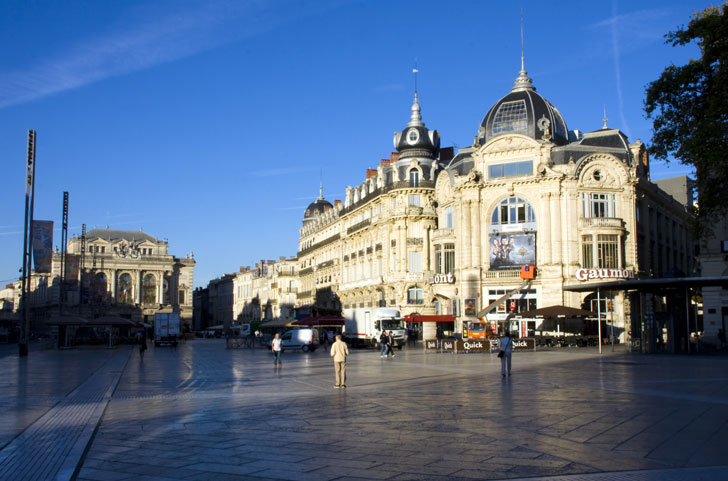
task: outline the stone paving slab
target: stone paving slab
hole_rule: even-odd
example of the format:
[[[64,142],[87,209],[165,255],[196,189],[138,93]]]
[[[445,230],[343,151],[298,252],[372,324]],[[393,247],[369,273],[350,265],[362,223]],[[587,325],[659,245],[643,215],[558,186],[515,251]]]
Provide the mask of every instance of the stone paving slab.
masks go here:
[[[0,451],[0,479],[24,481],[54,479],[60,480],[71,479],[104,410],[123,371],[129,356],[129,351],[116,351],[94,372],[88,378],[54,406],[48,410]],[[60,379],[57,384],[64,384],[65,379]],[[65,384],[67,389],[74,384]]]
[[[598,353],[588,349],[514,354],[514,376],[502,381],[498,359],[491,355],[458,355],[429,353],[418,349],[402,350],[395,359],[382,360],[374,351],[352,350],[347,369],[349,378],[347,390],[333,390],[333,365],[326,352],[284,354],[282,367],[273,369],[271,356],[262,350],[224,350],[224,341],[195,341],[178,347],[149,349],[143,364],[135,353],[131,356],[88,445],[75,479],[215,480],[408,480],[541,479],[572,481],[728,479],[728,359]],[[16,387],[15,406],[38,395]],[[58,398],[70,395],[48,379],[47,393]],[[78,380],[85,366],[74,363],[72,353],[66,366]],[[48,356],[61,361],[68,352],[56,352]],[[58,443],[42,444],[37,445],[59,450]],[[67,417],[71,426],[84,423]]]
[[[576,479],[609,474],[616,476],[673,473],[708,465],[722,465],[710,471],[694,471],[698,475],[720,473],[728,480],[728,455],[717,447],[728,443],[725,406],[728,396],[727,360],[723,359],[668,358],[617,354],[598,355],[590,351],[520,354],[514,358],[514,377],[503,382],[498,374],[500,366],[491,355],[458,356],[404,351],[393,360],[381,361],[373,352],[354,350],[347,368],[350,378],[348,390],[333,391],[331,362],[326,353],[285,354],[283,368],[273,369],[265,352],[224,352],[211,343],[182,346],[178,351],[154,349],[143,367],[133,358],[102,421],[86,459],[114,463],[134,460],[134,472],[174,478],[199,480],[348,479],[518,479],[535,476]],[[122,442],[142,443],[137,452],[114,452],[106,447]]]

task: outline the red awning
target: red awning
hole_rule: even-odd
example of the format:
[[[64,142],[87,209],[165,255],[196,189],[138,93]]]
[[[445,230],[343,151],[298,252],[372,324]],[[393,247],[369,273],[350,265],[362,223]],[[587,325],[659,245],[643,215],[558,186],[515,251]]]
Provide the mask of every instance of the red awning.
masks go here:
[[[310,316],[308,317],[294,321],[290,324],[293,326],[318,326],[335,327],[339,327],[343,326],[345,322],[344,318],[337,316]]]
[[[455,316],[451,315],[408,315],[403,317],[403,321],[408,322],[455,322]]]

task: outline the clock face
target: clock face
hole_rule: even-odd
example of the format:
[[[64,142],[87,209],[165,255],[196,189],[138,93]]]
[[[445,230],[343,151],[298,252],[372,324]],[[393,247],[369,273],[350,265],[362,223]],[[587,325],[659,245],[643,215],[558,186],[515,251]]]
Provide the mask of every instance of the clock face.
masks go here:
[[[406,140],[408,144],[412,145],[416,144],[419,140],[419,133],[417,129],[412,128],[408,130],[406,136]]]

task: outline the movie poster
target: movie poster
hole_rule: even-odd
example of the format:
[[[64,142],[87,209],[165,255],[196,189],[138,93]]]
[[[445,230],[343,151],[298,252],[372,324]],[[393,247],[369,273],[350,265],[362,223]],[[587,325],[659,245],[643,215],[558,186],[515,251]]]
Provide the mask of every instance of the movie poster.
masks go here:
[[[468,298],[464,300],[464,315],[467,316],[475,316],[476,314],[476,299],[474,298]]]
[[[64,280],[67,285],[74,285],[78,283],[79,276],[80,258],[80,254],[68,254],[68,252],[65,256],[65,267]]]
[[[535,234],[510,234],[509,233],[490,235],[490,265],[491,269],[508,269],[517,268],[523,265],[530,264],[535,264]]]
[[[51,273],[52,261],[53,225],[53,221],[39,221],[34,220],[32,227],[32,237],[31,241],[32,251],[32,256],[34,263],[34,271],[37,273]]]

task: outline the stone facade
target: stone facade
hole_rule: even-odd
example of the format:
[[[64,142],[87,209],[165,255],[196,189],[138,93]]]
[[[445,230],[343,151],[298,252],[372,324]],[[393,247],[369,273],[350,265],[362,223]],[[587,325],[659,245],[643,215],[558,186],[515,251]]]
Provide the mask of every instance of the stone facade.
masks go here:
[[[622,132],[606,127],[588,134],[569,130],[557,109],[537,93],[530,80],[522,70],[509,94],[496,103],[485,116],[472,146],[460,150],[455,157],[441,155],[438,142],[409,148],[401,139],[409,139],[414,124],[419,130],[411,139],[426,135],[439,139],[438,133],[424,129],[416,96],[409,125],[403,132],[395,134],[396,152],[367,173],[364,183],[346,189],[346,201],[329,204],[322,197],[307,210],[300,233],[298,258],[301,289],[298,299],[301,304],[315,304],[318,291],[329,290],[344,308],[390,306],[399,308],[402,314],[448,314],[457,317],[451,330],[460,334],[470,321],[479,321],[476,313],[503,294],[521,286],[520,266],[535,264],[538,276],[512,300],[487,316],[493,328],[503,325],[526,336],[538,329],[536,323],[515,321],[515,313],[556,304],[606,312],[620,341],[629,342],[631,300],[622,293],[599,297],[565,291],[563,287],[600,276],[628,278],[660,277],[671,272],[689,272],[692,266],[692,244],[687,227],[690,216],[683,206],[650,181],[647,151],[639,139],[631,144]],[[434,337],[434,326],[425,326],[425,338]]]

